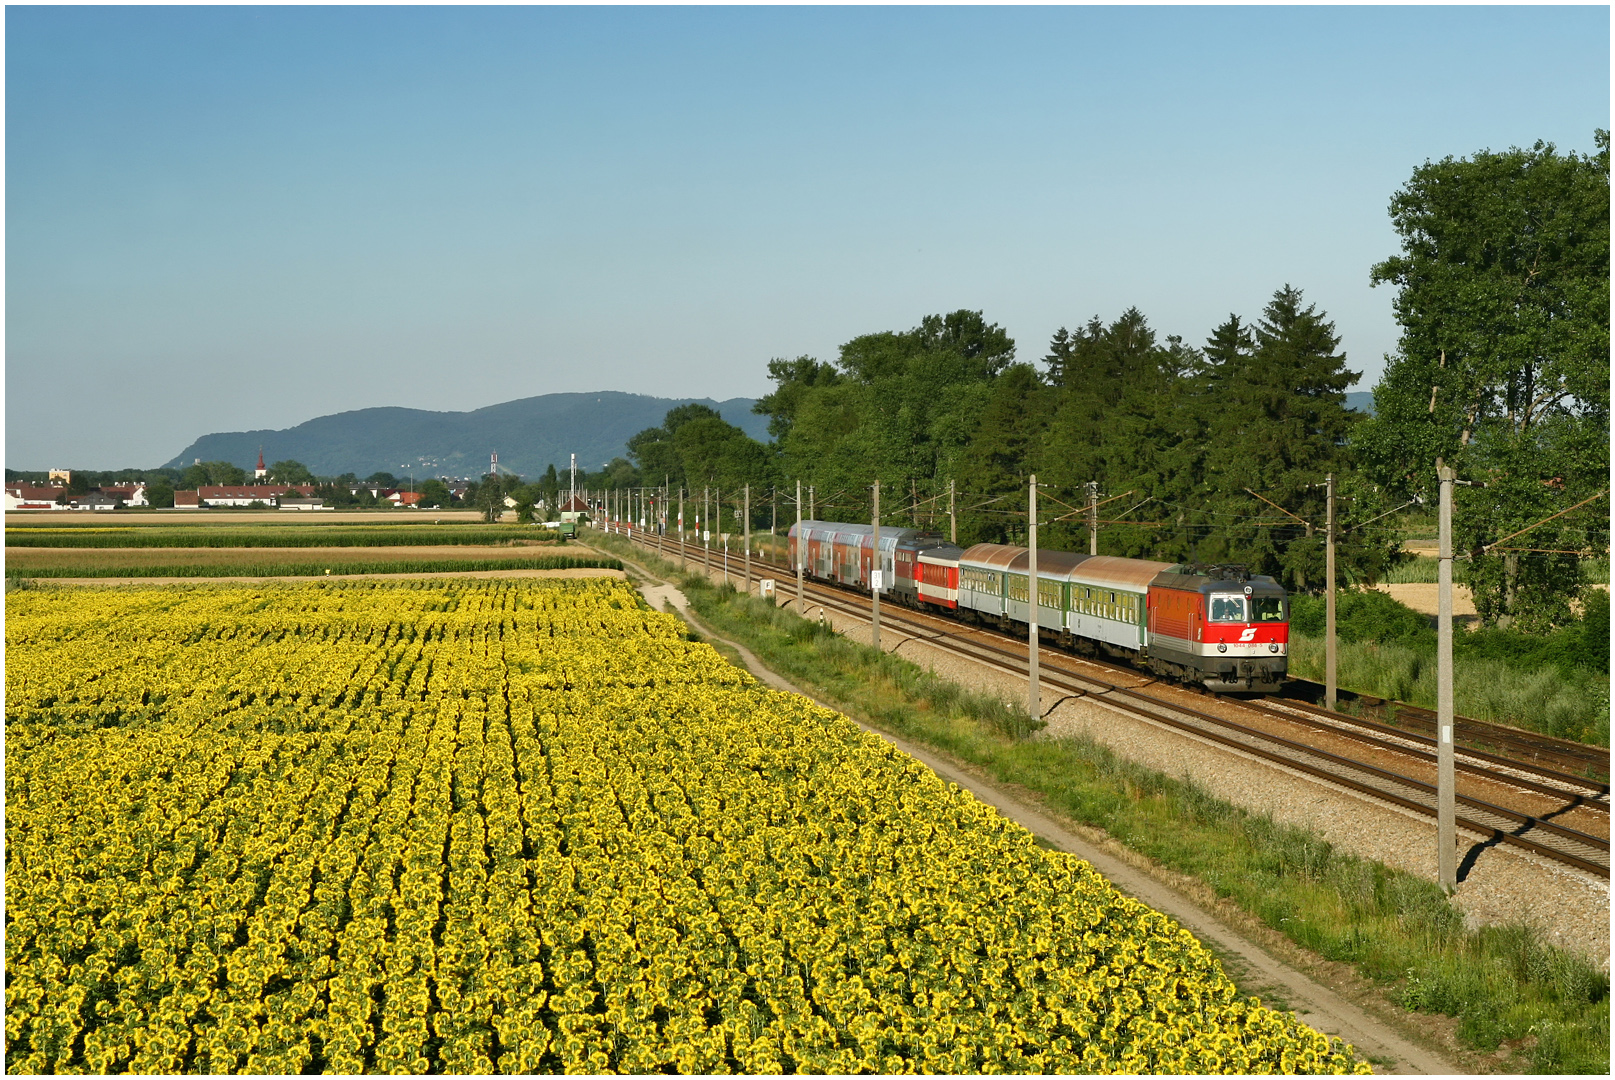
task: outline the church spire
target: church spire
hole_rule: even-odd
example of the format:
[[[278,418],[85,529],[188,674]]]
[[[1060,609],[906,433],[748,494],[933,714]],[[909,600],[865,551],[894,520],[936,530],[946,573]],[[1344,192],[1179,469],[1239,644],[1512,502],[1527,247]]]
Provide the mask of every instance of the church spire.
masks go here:
[[[268,474],[264,463],[261,444],[258,450],[257,461],[254,476],[255,480],[264,480]]]

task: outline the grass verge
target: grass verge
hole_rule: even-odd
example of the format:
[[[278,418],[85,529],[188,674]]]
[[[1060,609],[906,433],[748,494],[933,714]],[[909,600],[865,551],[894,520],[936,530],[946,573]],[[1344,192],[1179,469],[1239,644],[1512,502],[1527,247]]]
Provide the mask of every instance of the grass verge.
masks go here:
[[[1169,869],[1192,875],[1298,945],[1330,960],[1350,963],[1404,1009],[1454,1016],[1461,1041],[1474,1052],[1503,1053],[1496,1066],[1545,1073],[1609,1073],[1609,980],[1593,964],[1546,944],[1529,926],[1465,930],[1462,916],[1432,883],[1338,851],[1316,835],[1231,806],[1192,783],[1134,766],[1092,741],[1028,739],[1020,714],[1000,701],[969,692],[904,660],[868,648],[774,606],[686,574],[615,537],[591,538],[679,581],[694,610],[715,630],[745,644],[770,667],[857,717],[981,768],[999,781],[1026,787],[1071,820],[1098,827]]]
[[[1566,672],[1554,666],[1525,671],[1496,659],[1456,657],[1454,661],[1454,709],[1459,715],[1514,726],[1593,745],[1608,746],[1610,734],[1610,685],[1608,676],[1582,669]],[[1357,692],[1433,709],[1437,706],[1437,668],[1435,656],[1420,649],[1394,643],[1340,641],[1337,645],[1337,674],[1339,685]],[[1325,675],[1325,641],[1292,632],[1289,656],[1291,674],[1321,682]]]

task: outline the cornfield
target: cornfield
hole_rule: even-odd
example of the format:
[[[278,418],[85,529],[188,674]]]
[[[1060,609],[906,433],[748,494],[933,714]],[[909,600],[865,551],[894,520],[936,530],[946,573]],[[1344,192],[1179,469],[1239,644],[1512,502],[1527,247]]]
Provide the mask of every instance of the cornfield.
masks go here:
[[[1078,858],[1037,848],[1030,834],[834,712],[760,686],[617,582],[415,582],[21,591],[8,598],[6,696],[7,1071],[184,1072],[1367,1072],[1348,1048],[1238,994],[1213,958],[1185,929],[1118,892]]]

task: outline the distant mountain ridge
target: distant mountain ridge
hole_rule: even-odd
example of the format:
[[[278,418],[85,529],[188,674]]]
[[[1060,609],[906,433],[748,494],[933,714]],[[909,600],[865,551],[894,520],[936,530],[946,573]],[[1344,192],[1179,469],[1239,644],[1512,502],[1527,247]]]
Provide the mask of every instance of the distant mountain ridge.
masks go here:
[[[226,461],[251,471],[261,444],[265,462],[294,459],[322,477],[351,472],[363,477],[381,470],[397,475],[475,477],[488,472],[490,453],[498,452],[500,467],[534,478],[552,464],[565,471],[574,452],[580,469],[596,470],[616,456],[626,456],[626,440],[646,428],[659,426],[668,410],[687,403],[705,404],[758,440],[767,442],[768,417],[752,413],[753,399],[668,399],[611,391],[594,393],[559,393],[519,399],[467,412],[442,412],[394,407],[369,408],[318,417],[288,429],[214,433],[202,436],[164,465],[183,468],[195,461]]]

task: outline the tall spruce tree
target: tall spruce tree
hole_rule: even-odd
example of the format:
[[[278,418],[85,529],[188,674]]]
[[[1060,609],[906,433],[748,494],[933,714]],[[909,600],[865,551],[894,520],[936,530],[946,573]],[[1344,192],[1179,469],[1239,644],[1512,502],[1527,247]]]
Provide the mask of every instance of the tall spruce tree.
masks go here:
[[[1175,337],[1162,344],[1137,307],[1129,308],[1107,326],[1096,316],[1074,334],[1063,329],[1056,334],[1045,360],[1056,397],[1041,455],[1040,479],[1050,485],[1050,495],[1074,507],[1086,501],[1088,483],[1097,483],[1106,497],[1135,493],[1129,502],[1107,510],[1138,508],[1127,520],[1143,524],[1112,524],[1101,530],[1100,553],[1171,559],[1180,557],[1173,533],[1160,527],[1170,519],[1173,504],[1187,496],[1198,473],[1199,421],[1182,407],[1192,387],[1202,358]],[[1045,534],[1051,546],[1087,551],[1087,521],[1066,510]]]
[[[1350,462],[1345,444],[1354,416],[1345,406],[1345,390],[1360,377],[1347,369],[1333,324],[1313,305],[1303,306],[1303,292],[1287,284],[1276,292],[1246,340],[1240,336],[1237,318],[1219,327],[1207,344],[1208,367],[1203,411],[1207,427],[1205,475],[1209,526],[1198,547],[1204,561],[1241,561],[1259,572],[1272,573],[1302,591],[1320,586],[1325,558],[1318,532],[1325,520],[1324,493],[1318,486],[1329,472],[1345,473]],[[1310,525],[1300,524],[1249,495],[1245,489],[1258,493]]]

